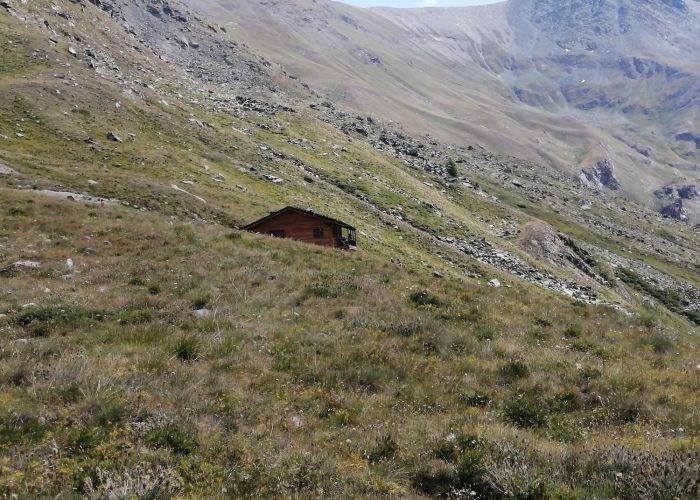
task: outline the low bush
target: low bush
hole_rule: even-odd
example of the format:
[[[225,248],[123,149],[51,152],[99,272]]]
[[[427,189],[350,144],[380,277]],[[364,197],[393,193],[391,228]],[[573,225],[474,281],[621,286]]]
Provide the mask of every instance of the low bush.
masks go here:
[[[47,432],[47,428],[40,422],[37,417],[22,414],[20,415],[5,415],[0,418],[0,448],[7,446],[22,445],[32,444],[41,441]]]
[[[546,413],[546,405],[530,392],[518,395],[504,405],[504,415],[507,420],[519,427],[527,428],[530,427],[543,427],[547,424]]]
[[[210,304],[212,299],[210,294],[203,294],[194,298],[191,303],[192,310],[198,310],[203,309]]]
[[[662,334],[651,334],[647,336],[642,339],[642,344],[650,346],[655,353],[661,354],[665,354],[669,352],[674,348],[674,344],[672,340],[666,336]]]
[[[503,376],[513,379],[527,377],[529,374],[529,370],[527,366],[524,362],[517,360],[511,360],[502,365],[498,372]]]
[[[569,325],[562,333],[563,336],[569,338],[576,338],[580,337],[582,333],[581,328],[580,326],[576,325]]]
[[[179,339],[175,347],[175,354],[177,358],[183,361],[196,361],[200,356],[201,345],[198,339],[193,336],[184,336]]]
[[[170,449],[174,453],[180,455],[188,455],[194,452],[197,448],[197,440],[186,430],[173,424],[167,424],[150,431],[146,436],[145,441],[151,446]]]
[[[399,447],[395,440],[389,434],[379,439],[374,446],[365,452],[365,457],[369,464],[373,464],[394,458],[399,449]]]
[[[409,297],[410,301],[414,304],[418,306],[429,307],[438,307],[442,305],[441,300],[435,295],[427,291],[419,291],[412,293]]]
[[[75,329],[89,326],[94,323],[104,321],[107,315],[106,311],[86,309],[80,306],[72,305],[55,305],[47,306],[33,307],[25,310],[18,315],[15,320],[16,324],[23,327],[36,327],[42,325],[48,327],[52,327],[68,329]]]
[[[66,451],[71,455],[79,455],[90,451],[105,440],[105,435],[101,430],[93,427],[82,427],[82,426],[69,433],[66,439]]]

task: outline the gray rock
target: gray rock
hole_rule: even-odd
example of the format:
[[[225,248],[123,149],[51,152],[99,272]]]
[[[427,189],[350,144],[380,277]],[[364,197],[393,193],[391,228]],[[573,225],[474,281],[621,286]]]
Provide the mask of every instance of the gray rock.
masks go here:
[[[669,205],[663,207],[660,211],[662,215],[681,221],[688,221],[688,215],[686,210],[683,205],[683,199],[679,198]]]
[[[36,269],[41,267],[41,264],[39,262],[27,260],[23,260],[25,261],[18,261],[12,264],[14,268],[23,269],[21,268],[28,269]]]
[[[501,287],[501,284],[499,280],[497,279],[493,279],[489,281],[488,285],[496,288]]]
[[[122,139],[113,132],[109,131],[106,136],[108,140],[115,142],[122,142]]]
[[[200,318],[206,318],[210,316],[211,315],[211,311],[210,310],[206,308],[201,308],[203,309],[194,310],[192,313],[195,317]]]
[[[8,175],[17,174],[17,172],[13,169],[1,163],[0,164],[0,174]]]
[[[604,159],[596,162],[596,164],[591,167],[582,170],[579,179],[587,186],[593,188],[602,188],[604,187],[611,190],[618,190],[621,188],[621,184],[614,174],[614,165],[612,161],[608,159]]]
[[[226,179],[226,177],[222,174],[219,173],[212,177],[213,180],[217,182],[224,182]]]
[[[265,180],[267,180],[274,183],[283,183],[284,181],[284,179],[271,175],[267,175],[267,174],[263,176]]]

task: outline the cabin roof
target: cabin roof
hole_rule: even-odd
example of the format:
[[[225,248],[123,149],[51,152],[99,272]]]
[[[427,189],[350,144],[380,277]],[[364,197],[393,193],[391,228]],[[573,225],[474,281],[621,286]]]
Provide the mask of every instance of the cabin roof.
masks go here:
[[[240,228],[243,230],[249,230],[262,223],[275,218],[276,217],[288,213],[300,213],[350,230],[355,230],[356,228],[344,222],[325,216],[319,214],[312,211],[289,206],[287,206],[262,218]]]

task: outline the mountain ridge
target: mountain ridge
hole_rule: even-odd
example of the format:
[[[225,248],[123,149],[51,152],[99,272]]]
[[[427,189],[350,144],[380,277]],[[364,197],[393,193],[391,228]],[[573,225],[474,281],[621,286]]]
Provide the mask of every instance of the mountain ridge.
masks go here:
[[[653,191],[682,177],[688,182],[697,182],[696,150],[674,137],[694,130],[698,121],[698,62],[693,56],[699,38],[681,30],[674,40],[667,40],[663,32],[658,33],[660,43],[651,43],[653,54],[638,39],[656,40],[658,26],[686,26],[698,31],[697,4],[687,4],[680,16],[677,8],[658,1],[632,5],[628,2],[597,2],[603,22],[592,25],[591,18],[581,15],[588,3],[569,8],[559,2],[532,2],[520,1],[472,8],[382,9],[361,10],[338,4],[275,2],[263,8],[278,9],[273,24],[294,19],[288,27],[280,24],[275,31],[294,38],[294,32],[306,33],[295,42],[294,53],[285,52],[285,42],[276,45],[274,32],[265,38],[273,45],[264,50],[269,58],[284,53],[278,60],[329,95],[360,111],[372,109],[415,130],[430,130],[439,138],[458,144],[465,137],[491,148],[555,165],[576,179],[579,171],[606,159],[613,162],[622,181],[623,193],[654,207]],[[592,28],[610,25],[594,37],[602,47],[596,52],[589,36],[574,42],[584,34],[567,31],[567,16]],[[647,23],[623,32],[615,23],[620,9]],[[314,12],[315,26],[307,32],[303,11]],[[527,13],[540,6],[539,25],[530,23]],[[258,26],[246,36],[246,21],[237,29],[251,44]],[[256,8],[252,4],[236,14],[241,20]],[[635,148],[654,149],[653,157],[640,155]],[[226,2],[218,2],[221,18],[226,19]],[[216,2],[196,2],[190,5],[204,9]],[[316,62],[309,69],[300,53]],[[619,55],[608,54],[610,42]],[[345,81],[345,87],[329,82]],[[543,25],[555,30],[548,34]]]

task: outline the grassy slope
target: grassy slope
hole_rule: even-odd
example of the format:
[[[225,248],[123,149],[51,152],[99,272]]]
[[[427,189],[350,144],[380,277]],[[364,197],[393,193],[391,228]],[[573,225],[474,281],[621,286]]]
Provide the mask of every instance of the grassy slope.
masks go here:
[[[449,487],[466,487],[493,495],[542,489],[576,497],[630,492],[647,478],[642,457],[615,447],[654,451],[658,465],[691,478],[689,451],[697,447],[698,415],[697,342],[692,329],[660,309],[632,320],[606,308],[581,306],[522,283],[499,289],[485,288],[448,265],[428,235],[396,221],[346,192],[365,194],[378,208],[400,210],[405,218],[438,234],[489,234],[488,220],[506,217],[525,225],[530,216],[464,193],[442,193],[423,184],[436,182],[301,114],[239,118],[191,104],[186,87],[163,99],[144,87],[139,98],[126,98],[117,83],[97,78],[66,52],[67,45],[47,46],[40,35],[3,16],[0,103],[0,158],[20,174],[0,177],[1,244],[0,349],[0,493],[33,495],[148,488],[195,498],[204,494],[290,495],[435,494]],[[309,206],[354,223],[366,232],[360,252],[349,254],[239,233],[229,228],[284,204]],[[31,187],[75,190],[124,200],[150,211],[121,207],[95,207],[45,197],[25,189]],[[494,273],[446,249],[441,250],[454,264]],[[117,144],[103,139],[110,130],[137,138]],[[41,262],[38,270],[10,269],[19,259]],[[286,141],[306,137],[317,149],[311,153]],[[417,198],[433,204],[462,227],[453,226]],[[285,177],[281,186],[260,179],[259,172]],[[173,183],[207,200],[206,204],[169,187]],[[211,316],[197,319],[191,311],[206,304]],[[284,152],[286,159],[270,157],[260,144]],[[188,120],[194,115],[215,127],[202,129]],[[428,271],[438,268],[448,275],[443,281],[431,277]],[[101,142],[95,149],[82,142],[89,136]],[[288,159],[290,155],[306,164],[306,173]],[[312,185],[303,180],[311,171],[319,176]],[[33,55],[36,49],[48,51],[48,60]],[[217,172],[227,176],[222,184],[211,179]],[[77,86],[56,74],[73,75]],[[400,257],[404,268],[388,263]],[[268,124],[271,132],[251,124]]]
[[[227,491],[260,495],[295,491],[324,495],[415,492],[417,478],[439,472],[451,476],[464,451],[437,460],[435,453],[450,434],[474,434],[484,441],[478,460],[486,469],[482,476],[499,485],[522,489],[535,480],[572,495],[615,490],[605,469],[613,446],[650,449],[661,455],[693,449],[697,437],[698,380],[693,374],[696,352],[685,337],[676,337],[649,317],[632,320],[604,308],[578,306],[537,291],[491,290],[457,280],[436,280],[386,263],[367,252],[349,254],[239,233],[214,224],[191,224],[126,208],[95,207],[23,193],[2,191],[4,250],[8,261],[31,259],[41,262],[41,269],[4,273],[1,309],[11,314],[2,319],[0,447],[4,448],[0,491],[39,494],[86,490],[85,477],[126,483],[125,472],[171,477],[173,489],[189,495]],[[410,294],[427,289],[438,298],[438,305],[417,305]],[[191,311],[205,304],[212,311],[210,317],[198,320]],[[593,470],[590,478],[578,477],[575,470],[585,464]],[[510,465],[509,452],[526,471]],[[66,258],[74,259],[74,273],[66,269]],[[565,457],[573,469],[558,470]],[[532,396],[539,402],[534,410],[526,404]]]

